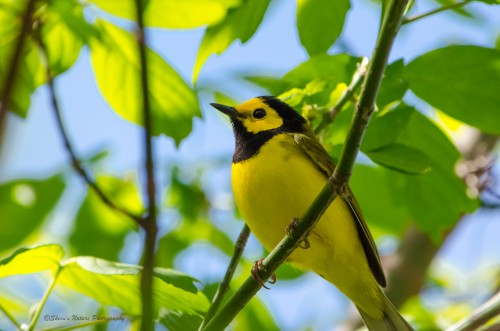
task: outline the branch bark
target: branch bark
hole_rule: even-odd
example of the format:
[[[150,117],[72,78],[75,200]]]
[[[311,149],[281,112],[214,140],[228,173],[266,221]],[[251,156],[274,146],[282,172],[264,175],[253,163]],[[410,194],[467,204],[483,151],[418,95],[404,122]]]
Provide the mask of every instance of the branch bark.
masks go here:
[[[148,213],[142,224],[145,234],[143,254],[144,258],[143,263],[143,268],[141,280],[141,288],[142,310],[141,331],[149,331],[154,329],[153,314],[153,275],[155,260],[156,239],[158,231],[157,218],[156,193],[153,154],[152,123],[152,119],[149,95],[148,70],[146,47],[146,38],[144,26],[143,15],[144,10],[147,0],[134,0],[137,18],[137,38],[139,57],[141,69],[141,83],[144,133],[145,166],[147,181],[147,189]]]
[[[91,176],[85,169],[76,154],[64,124],[57,96],[54,79],[49,66],[49,56],[47,48],[40,34],[41,25],[35,33],[36,41],[41,51],[41,55],[43,59],[46,69],[46,77],[53,111],[56,118],[56,124],[63,140],[64,146],[70,158],[72,166],[74,169],[87,184],[97,195],[101,200],[105,204],[110,208],[130,218],[140,226],[142,223],[142,216],[135,214],[128,210],[114,203],[102,189],[97,184],[91,177]]]
[[[375,49],[367,71],[367,75],[364,81],[355,113],[338,165],[328,182],[303,216],[297,223],[295,230],[290,235],[286,235],[278,245],[263,261],[262,279],[266,281],[287,258],[315,225],[323,213],[338,195],[343,193],[347,185],[368,123],[374,108],[374,104],[394,39],[400,27],[404,11],[408,2],[407,0],[395,0],[391,2],[387,13],[384,18]],[[259,290],[261,286],[253,277],[249,277],[244,283],[207,325],[204,330],[223,330],[237,314]]]
[[[216,312],[222,302],[225,295],[229,288],[229,286],[235,270],[243,252],[250,234],[250,228],[245,224],[242,229],[236,242],[234,252],[226,271],[223,280],[220,284],[204,319],[201,324],[199,329],[202,330],[212,318]]]
[[[428,17],[441,12],[453,9],[459,8],[471,2],[473,0],[465,0],[465,1],[453,3],[445,5],[442,6],[428,12],[420,14],[407,18],[404,19],[402,24],[404,25],[410,23],[414,22],[421,19]]]
[[[29,33],[32,22],[32,17],[34,10],[35,0],[27,0],[26,9],[23,16],[21,29],[16,46],[13,52],[11,61],[9,63],[11,64],[9,68],[4,82],[2,87],[3,89],[0,100],[0,152],[2,151],[4,128],[6,116],[10,103],[12,94],[15,86],[18,71],[20,63],[23,57],[22,54],[26,38]]]
[[[499,292],[491,298],[485,303],[475,310],[472,315],[464,319],[453,325],[445,331],[472,331],[476,330],[483,325],[493,318],[500,315],[500,292]]]

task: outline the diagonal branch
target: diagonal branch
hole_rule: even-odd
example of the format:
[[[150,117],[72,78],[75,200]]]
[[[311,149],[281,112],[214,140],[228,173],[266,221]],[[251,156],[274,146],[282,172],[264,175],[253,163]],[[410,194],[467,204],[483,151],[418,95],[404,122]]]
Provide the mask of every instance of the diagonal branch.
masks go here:
[[[399,29],[408,0],[392,0],[383,21],[373,56],[370,62],[352,123],[337,167],[325,186],[299,221],[294,231],[284,237],[274,250],[263,260],[262,280],[267,280],[274,272],[288,257],[318,221],[321,216],[337,196],[343,194],[350,178],[366,127],[374,108],[374,104],[394,39]],[[262,287],[253,277],[249,277],[244,283],[207,325],[204,330],[222,330],[227,327],[237,314]]]
[[[21,326],[14,316],[8,310],[3,307],[1,303],[0,304],[0,312],[2,312],[7,318],[9,320],[14,324],[16,328],[20,330],[21,328]]]
[[[455,324],[450,327],[445,331],[471,331],[476,330],[483,325],[493,318],[500,315],[500,292],[499,292],[491,298],[485,303],[475,310],[471,316],[467,317]]]
[[[3,90],[0,97],[0,152],[2,148],[2,141],[4,124],[7,112],[10,104],[11,98],[18,75],[18,71],[22,57],[23,58],[22,54],[24,47],[25,40],[30,30],[34,8],[35,0],[27,0],[26,9],[23,16],[21,29],[18,41],[13,52],[8,71],[4,82],[2,86]]]
[[[199,329],[202,330],[212,318],[216,312],[223,300],[224,296],[229,288],[230,282],[236,269],[237,265],[245,247],[250,233],[249,227],[245,224],[242,229],[236,242],[234,252],[227,269],[223,279],[219,286],[215,295],[202,323],[201,324]]]
[[[464,1],[448,4],[430,11],[407,18],[404,18],[402,23],[403,25],[414,22],[421,19],[428,17],[441,12],[453,9],[459,8],[471,2],[473,0],[466,0]]]
[[[71,163],[74,169],[101,200],[105,204],[112,209],[132,219],[140,226],[143,221],[142,216],[133,213],[114,203],[91,177],[89,173],[84,168],[82,164],[76,155],[63,122],[55,87],[54,78],[50,70],[48,50],[38,31],[35,34],[36,40],[40,48],[41,52],[46,68],[46,77],[50,95],[52,107],[56,119],[56,123],[59,131],[64,143],[64,146],[71,160]]]
[[[142,310],[141,327],[141,331],[149,331],[154,329],[153,316],[153,272],[155,260],[156,239],[158,230],[157,218],[156,193],[153,154],[152,125],[152,117],[149,97],[148,68],[146,48],[146,38],[143,17],[143,13],[148,0],[135,0],[135,6],[137,18],[137,42],[141,71],[141,84],[143,116],[144,134],[145,166],[147,181],[148,214],[143,223],[143,227],[145,234],[143,254],[144,258],[143,263],[143,268],[141,280],[141,288]]]

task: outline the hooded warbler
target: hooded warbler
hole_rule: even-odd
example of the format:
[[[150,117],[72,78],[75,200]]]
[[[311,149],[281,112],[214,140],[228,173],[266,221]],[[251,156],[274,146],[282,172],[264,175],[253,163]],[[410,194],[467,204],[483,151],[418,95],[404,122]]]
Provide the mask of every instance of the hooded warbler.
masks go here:
[[[232,186],[236,203],[244,219],[257,238],[267,250],[272,250],[283,237],[292,219],[302,216],[326,183],[335,166],[328,154],[315,137],[307,121],[290,106],[274,97],[263,96],[251,99],[236,107],[212,103],[211,105],[229,117],[232,123],[235,139],[235,150],[232,162]],[[390,302],[380,288],[385,287],[386,282],[376,247],[356,200],[349,189],[349,200],[338,197],[329,207],[309,235],[307,249],[296,249],[287,261],[300,268],[311,270],[333,284],[355,303],[369,331],[403,331],[412,329]]]

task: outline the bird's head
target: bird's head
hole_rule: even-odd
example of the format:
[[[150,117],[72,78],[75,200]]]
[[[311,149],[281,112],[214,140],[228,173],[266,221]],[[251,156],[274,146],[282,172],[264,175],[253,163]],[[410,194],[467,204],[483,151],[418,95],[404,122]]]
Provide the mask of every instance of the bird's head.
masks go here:
[[[249,100],[235,107],[227,106],[219,104],[213,103],[211,105],[229,117],[234,127],[235,135],[246,134],[255,135],[266,132],[274,132],[279,133],[283,132],[300,133],[304,132],[307,124],[305,119],[286,103],[274,97],[268,96],[260,96]]]

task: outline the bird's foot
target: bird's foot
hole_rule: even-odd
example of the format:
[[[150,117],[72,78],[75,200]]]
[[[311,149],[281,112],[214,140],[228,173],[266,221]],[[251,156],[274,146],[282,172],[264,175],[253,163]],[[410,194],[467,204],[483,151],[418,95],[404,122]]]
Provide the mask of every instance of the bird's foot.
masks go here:
[[[262,278],[260,272],[261,270],[265,271],[266,269],[264,265],[263,264],[263,260],[265,259],[260,259],[255,262],[255,263],[251,270],[251,274],[254,279],[263,287],[267,289],[271,289],[265,285],[265,281]],[[270,280],[267,282],[271,284],[276,284],[276,277],[274,273],[270,276]]]
[[[288,225],[285,230],[286,234],[289,235],[290,235],[296,230],[297,224],[299,220],[298,218],[294,217],[290,223]],[[299,245],[299,247],[303,249],[307,249],[310,248],[310,244],[308,240],[308,235],[306,235]]]

